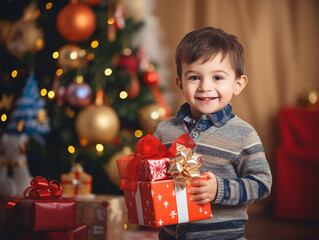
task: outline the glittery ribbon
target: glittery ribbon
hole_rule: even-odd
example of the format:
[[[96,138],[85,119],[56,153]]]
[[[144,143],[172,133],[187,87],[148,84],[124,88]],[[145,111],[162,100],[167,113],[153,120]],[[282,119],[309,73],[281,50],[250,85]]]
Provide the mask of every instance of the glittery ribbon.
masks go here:
[[[47,181],[44,177],[38,177],[35,178],[30,182],[30,186],[25,189],[23,193],[24,197],[25,198],[17,198],[12,200],[8,202],[4,205],[4,209],[10,209],[14,207],[21,199],[61,199],[62,197],[62,187],[59,181],[55,180],[52,180],[49,184]]]
[[[176,153],[174,158],[170,158],[169,163],[170,161],[170,166],[168,171],[167,172],[172,175],[172,176],[177,184],[179,184],[182,190],[186,187],[187,184],[189,184],[192,178],[199,178],[200,174],[199,170],[202,165],[201,157],[202,156],[194,152],[189,148],[185,147],[183,144],[177,143],[176,146]]]

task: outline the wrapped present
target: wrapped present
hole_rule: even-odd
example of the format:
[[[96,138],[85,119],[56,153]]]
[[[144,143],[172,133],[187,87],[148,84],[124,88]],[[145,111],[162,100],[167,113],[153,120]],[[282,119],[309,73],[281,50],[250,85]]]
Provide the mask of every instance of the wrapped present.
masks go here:
[[[87,226],[85,225],[77,225],[75,230],[63,231],[54,231],[48,232],[44,231],[36,232],[31,232],[12,229],[8,229],[6,230],[5,239],[8,240],[88,240],[88,235]]]
[[[177,155],[178,155],[176,151],[179,145],[189,150],[196,145],[192,140],[188,134],[184,134],[177,139],[169,149],[164,145],[156,138],[152,135],[148,134],[137,142],[137,146],[135,151],[132,155],[125,156],[117,160],[117,165],[121,182],[120,189],[124,190],[132,190],[136,191],[137,187],[137,184],[140,179],[143,172],[141,169],[141,165],[143,170],[146,169],[149,173],[145,173],[146,177],[142,176],[143,180],[150,177],[151,175],[152,181],[156,174],[152,174],[152,171],[149,166],[152,160],[157,160],[160,162],[170,159],[170,163],[175,164],[175,159]],[[162,171],[160,175],[164,176],[170,177],[166,174],[168,169]],[[201,165],[201,158],[199,157],[198,159]],[[189,153],[193,153],[190,150]]]
[[[148,135],[137,143],[137,150],[134,155],[128,158],[117,159],[120,176],[122,181],[121,188],[124,192],[127,210],[128,210],[128,219],[130,223],[155,227],[204,219],[212,217],[211,211],[211,207],[209,203],[203,206],[198,205],[190,200],[187,191],[189,189],[191,181],[196,181],[196,179],[207,180],[207,175],[200,175],[199,169],[202,165],[201,156],[191,150],[196,145],[192,140],[188,134],[184,134],[175,141],[170,149],[165,151],[165,146],[158,143],[155,137]],[[139,168],[144,160],[149,158],[149,151],[160,153],[169,158],[168,160],[169,166],[167,172],[174,178],[156,181],[138,181],[140,176],[129,177],[129,172],[134,172],[134,167]]]
[[[86,224],[88,227],[88,239],[91,240],[104,240],[106,239],[119,240],[123,239],[124,221],[124,217],[126,213],[124,197],[123,196],[109,195],[95,195],[95,198],[83,198],[77,199],[77,224]]]
[[[189,200],[190,195],[187,192],[190,186],[186,185],[184,189],[172,179],[167,180],[153,181],[140,181],[138,184],[138,188],[136,192],[127,190],[124,191],[129,223],[155,227],[199,220],[213,217],[212,216],[210,203],[203,206],[198,205],[194,202]],[[203,180],[207,179],[207,175],[202,175],[200,179]]]
[[[140,166],[140,175],[139,180],[144,181],[153,181],[158,180],[167,179],[171,178],[171,175],[167,173],[169,166],[169,158],[163,158],[161,159],[146,159],[141,161]]]
[[[92,196],[91,192],[92,190],[92,177],[89,173],[84,172],[82,167],[80,164],[76,164],[72,167],[71,172],[63,174],[61,176],[62,191],[63,197],[86,196],[84,197]]]
[[[4,208],[6,209],[5,214],[5,227],[10,228],[32,231],[51,231],[72,230],[76,228],[76,204],[75,200],[69,199],[61,199],[61,186],[58,181],[51,181],[49,184],[44,177],[36,177],[31,181],[30,185],[24,192],[24,198],[13,199],[5,204]]]

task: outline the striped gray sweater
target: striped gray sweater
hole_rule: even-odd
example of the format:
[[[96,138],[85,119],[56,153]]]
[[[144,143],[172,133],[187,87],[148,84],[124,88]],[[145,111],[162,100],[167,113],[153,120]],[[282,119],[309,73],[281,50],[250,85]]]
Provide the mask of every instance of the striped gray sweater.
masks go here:
[[[176,239],[179,239],[210,239],[244,239],[245,233],[245,228],[244,223],[248,219],[247,212],[247,204],[256,202],[264,198],[270,194],[272,182],[272,178],[268,162],[267,162],[261,141],[257,133],[252,126],[239,118],[232,113],[232,108],[230,104],[223,109],[216,113],[202,115],[201,119],[197,122],[190,117],[190,108],[186,102],[180,109],[177,116],[166,120],[160,123],[154,134],[168,149],[176,139],[181,135],[188,132],[196,144],[194,151],[202,155],[203,166],[199,172],[204,173],[210,171],[216,175],[218,184],[218,192],[215,200],[211,203],[213,218],[203,220],[189,223],[162,227],[160,234],[160,239],[169,239],[169,236],[176,236],[177,232],[183,235],[185,231],[188,238],[180,237]]]

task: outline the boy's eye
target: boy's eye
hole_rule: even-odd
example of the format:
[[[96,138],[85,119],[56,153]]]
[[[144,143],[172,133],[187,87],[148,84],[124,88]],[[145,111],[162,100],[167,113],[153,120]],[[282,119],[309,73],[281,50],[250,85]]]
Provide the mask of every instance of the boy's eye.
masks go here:
[[[214,76],[214,78],[212,79],[217,80],[222,80],[224,78],[220,76]]]
[[[192,80],[198,80],[200,78],[197,76],[191,76],[187,79]]]

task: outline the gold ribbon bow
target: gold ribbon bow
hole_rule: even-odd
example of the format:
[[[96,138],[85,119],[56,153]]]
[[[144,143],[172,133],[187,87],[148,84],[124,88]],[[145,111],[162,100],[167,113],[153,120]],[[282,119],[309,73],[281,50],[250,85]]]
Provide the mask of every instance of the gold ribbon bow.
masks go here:
[[[176,145],[176,154],[174,158],[169,158],[170,166],[168,172],[169,173],[171,174],[175,181],[177,183],[180,185],[181,189],[185,188],[187,184],[189,184],[192,178],[199,178],[200,176],[199,168],[202,166],[201,157],[202,156],[194,152],[189,148],[187,148],[183,145],[178,143]]]

